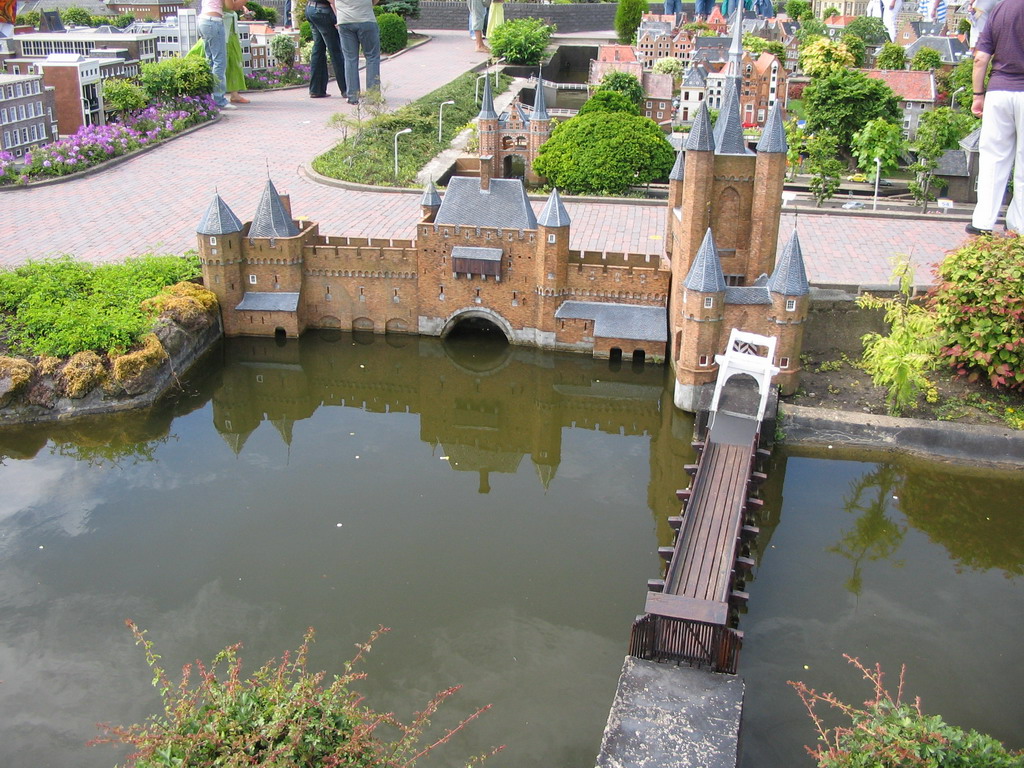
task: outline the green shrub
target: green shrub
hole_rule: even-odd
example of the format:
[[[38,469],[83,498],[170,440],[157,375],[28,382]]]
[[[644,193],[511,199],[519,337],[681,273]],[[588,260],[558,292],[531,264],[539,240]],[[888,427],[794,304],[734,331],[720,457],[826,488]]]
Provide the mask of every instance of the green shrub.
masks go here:
[[[60,18],[65,25],[91,26],[92,14],[83,8],[78,6],[70,6],[60,10]]]
[[[619,44],[627,45],[633,43],[643,14],[647,12],[649,5],[647,0],[619,0],[614,22]]]
[[[572,193],[585,194],[621,194],[634,185],[642,185],[667,176],[675,160],[675,152],[659,127],[651,119],[622,112],[595,111],[579,115],[557,126],[549,139],[541,148],[534,165],[535,171],[553,185]]]
[[[191,56],[183,58],[173,57],[156,62],[150,62],[142,65],[140,79],[150,101],[165,101],[182,96],[193,96],[212,92],[214,83],[213,76],[206,58],[201,56]]]
[[[266,7],[251,0],[245,4],[245,7],[253,13],[256,21],[264,21],[270,24],[276,24],[278,18],[277,9],[270,7]]]
[[[640,81],[630,73],[618,71],[613,71],[605,74],[594,90],[595,93],[606,91],[614,91],[623,95],[638,107],[643,103],[645,95]]]
[[[933,305],[943,337],[943,354],[958,373],[973,378],[987,377],[992,388],[1024,389],[1024,279],[1024,241],[1017,237],[1007,238],[986,236],[974,238],[945,258],[938,270],[939,284],[934,294]]]
[[[817,749],[808,749],[820,768],[1020,768],[1024,765],[1024,753],[1007,751],[1001,743],[989,736],[947,724],[938,716],[925,715],[921,710],[919,698],[913,705],[902,701],[904,675],[902,670],[895,698],[883,685],[883,673],[879,665],[868,669],[856,659],[845,656],[873,686],[875,695],[860,708],[841,701],[833,693],[820,693],[800,682],[790,682],[800,696],[815,726],[818,736]],[[816,711],[817,704],[826,704],[850,723],[830,728]]]
[[[310,673],[306,664],[314,632],[308,630],[299,648],[265,664],[248,678],[242,679],[238,644],[222,650],[209,665],[197,660],[194,666],[197,674],[192,678],[193,665],[185,665],[180,683],[171,683],[145,633],[129,621],[128,625],[143,649],[164,703],[163,711],[140,724],[123,727],[102,726],[108,735],[91,743],[126,743],[135,749],[125,766],[139,768],[215,768],[240,765],[268,768],[347,766],[351,768],[411,768],[490,707],[478,709],[433,742],[423,734],[439,707],[460,689],[456,686],[435,695],[409,723],[400,722],[394,715],[371,710],[351,687],[366,674],[352,671],[385,630],[382,626],[365,644],[359,644],[354,658],[344,664],[343,673],[327,681],[325,672]]]
[[[19,354],[67,357],[81,351],[111,352],[129,349],[150,329],[151,321],[140,307],[141,301],[154,295],[165,286],[196,277],[200,273],[198,260],[194,255],[187,258],[172,256],[146,256],[127,260],[120,264],[96,266],[78,262],[68,256],[44,261],[33,261],[14,270],[0,271],[0,335],[6,335],[12,351]]]
[[[399,15],[406,19],[414,18],[419,18],[420,11],[419,0],[385,0],[378,5],[374,7],[375,12],[379,9],[381,13],[394,13]]]
[[[495,28],[488,40],[493,56],[502,57],[511,64],[526,65],[540,64],[554,28],[541,19],[528,17],[526,18],[509,20]]]
[[[307,21],[302,21],[299,27],[300,37],[300,43],[304,45],[312,42],[312,29],[311,24]]]
[[[271,52],[278,64],[291,68],[295,62],[296,46],[293,40],[290,36],[282,34],[276,34],[270,41],[269,45]]]
[[[16,20],[16,25],[29,25],[33,27],[38,28],[41,18],[41,13],[38,11],[26,11],[17,15]]]
[[[382,13],[377,19],[380,31],[380,39],[381,51],[388,54],[397,52],[405,48],[408,41],[408,32],[405,20],[402,16],[394,13]]]
[[[890,415],[897,416],[907,409],[916,407],[919,394],[924,393],[931,402],[938,396],[925,374],[937,367],[940,346],[935,317],[928,309],[912,299],[913,282],[913,269],[905,257],[897,262],[894,278],[898,281],[899,291],[895,297],[885,299],[866,294],[857,299],[858,307],[884,310],[884,319],[890,330],[887,336],[871,332],[861,337],[864,346],[863,369],[872,376],[874,385],[887,387],[886,401]]]
[[[622,112],[632,115],[639,115],[638,107],[626,96],[621,92],[610,90],[596,91],[583,105],[577,114],[581,115],[596,111],[605,112]]]
[[[129,113],[140,110],[146,107],[147,103],[146,91],[139,85],[125,78],[109,78],[103,82],[103,92],[105,105],[110,109],[123,113]]]

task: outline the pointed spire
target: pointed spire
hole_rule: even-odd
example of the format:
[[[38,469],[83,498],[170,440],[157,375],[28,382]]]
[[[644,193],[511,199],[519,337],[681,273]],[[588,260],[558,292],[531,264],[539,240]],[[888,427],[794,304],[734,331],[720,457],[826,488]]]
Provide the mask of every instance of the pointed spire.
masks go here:
[[[437,208],[440,207],[442,201],[432,179],[428,181],[428,182],[421,200],[421,207]]]
[[[477,119],[483,119],[496,120],[498,116],[495,110],[490,82],[490,76],[485,73],[484,80],[484,89],[481,110]]]
[[[556,475],[558,467],[554,464],[541,463],[534,457],[533,462],[539,479],[545,491],[549,490],[551,484]]]
[[[669,175],[669,181],[680,181],[684,180],[685,152],[680,150],[676,155],[675,163]]]
[[[726,87],[726,92],[723,100],[723,104],[714,128],[714,140],[716,154],[735,155],[746,155],[750,153],[745,144],[740,114],[740,110],[738,81],[728,81]]]
[[[298,235],[299,231],[287,212],[279,195],[272,181],[268,179],[249,230],[249,237],[292,237]]]
[[[571,222],[570,218],[562,202],[559,194],[557,188],[554,187],[538,219],[538,226],[542,226],[551,228],[568,227]]]
[[[706,232],[704,239],[692,264],[684,284],[687,289],[698,292],[709,293],[725,292],[726,285],[716,245],[710,227]]]
[[[535,91],[534,108],[532,117],[532,121],[549,120],[550,118],[547,112],[546,107],[543,85],[540,69],[538,69],[537,82],[537,86]]]
[[[770,111],[761,137],[757,145],[757,153],[772,153],[783,154],[787,153],[788,149],[782,112],[781,101],[777,99]]]
[[[216,192],[214,197],[197,229],[197,234],[212,235],[222,235],[240,232],[243,228],[242,223]]]
[[[809,293],[809,287],[805,269],[802,251],[795,227],[787,242],[772,274],[768,281],[767,288],[773,293],[788,296],[801,296]]]
[[[715,151],[715,141],[712,131],[706,99],[700,103],[684,147],[688,151]]]
[[[741,77],[741,72],[743,51],[742,42],[743,10],[743,4],[738,1],[732,24],[731,35],[732,38],[728,55],[727,67],[726,72],[727,77],[733,78],[739,80]]]

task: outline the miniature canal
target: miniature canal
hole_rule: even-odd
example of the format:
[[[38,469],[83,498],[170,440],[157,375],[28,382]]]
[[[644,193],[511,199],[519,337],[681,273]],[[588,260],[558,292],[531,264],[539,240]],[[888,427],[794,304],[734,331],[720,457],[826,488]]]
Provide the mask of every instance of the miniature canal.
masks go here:
[[[661,575],[657,547],[671,543],[667,517],[678,512],[674,491],[684,484],[693,422],[673,409],[665,370],[477,342],[310,334],[300,342],[246,340],[229,343],[187,383],[188,393],[152,412],[0,433],[0,766],[108,768],[124,754],[110,745],[86,747],[99,722],[133,723],[160,709],[142,654],[123,625],[129,617],[145,628],[170,669],[240,641],[248,670],[298,644],[307,625],[318,632],[310,666],[335,672],[378,624],[392,628],[373,648],[361,688],[371,705],[407,717],[441,689],[462,683],[438,724],[488,703],[494,708],[425,764],[447,766],[498,744],[508,745],[491,766],[593,766],[633,620],[643,606],[647,579]],[[743,768],[812,765],[803,750],[814,732],[788,680],[801,680],[859,704],[870,692],[841,654],[883,664],[895,684],[901,662],[908,666],[906,689],[945,720],[991,733],[1015,748],[1024,747],[1024,671],[1019,650],[1024,627],[1024,476],[884,457],[777,449],[770,468],[749,609],[740,619],[746,640],[739,667],[747,685],[742,740]]]

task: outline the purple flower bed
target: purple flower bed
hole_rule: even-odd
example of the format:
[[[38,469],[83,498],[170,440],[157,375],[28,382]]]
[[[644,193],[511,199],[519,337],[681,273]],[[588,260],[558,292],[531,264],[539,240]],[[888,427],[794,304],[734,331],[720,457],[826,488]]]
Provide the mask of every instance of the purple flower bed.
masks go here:
[[[310,66],[303,64],[297,64],[291,67],[281,66],[267,70],[254,70],[251,75],[246,76],[245,81],[247,90],[265,90],[289,86],[308,84],[310,77]]]
[[[209,93],[204,95],[181,97],[167,103],[153,105],[139,112],[124,117],[122,121],[101,126],[83,126],[73,135],[35,149],[24,157],[24,166],[19,169],[10,153],[0,153],[0,185],[18,184],[51,177],[59,177],[85,170],[102,162],[171,137],[190,127],[210,120],[219,113]]]

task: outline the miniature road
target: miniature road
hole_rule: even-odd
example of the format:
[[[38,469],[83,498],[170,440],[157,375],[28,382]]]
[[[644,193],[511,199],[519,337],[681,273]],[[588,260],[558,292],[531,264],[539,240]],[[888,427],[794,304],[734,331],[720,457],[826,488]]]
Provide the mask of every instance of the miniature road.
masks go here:
[[[291,194],[293,214],[319,221],[321,233],[342,236],[412,238],[420,212],[418,195],[354,191],[317,184],[300,175],[299,168],[341,138],[326,122],[334,112],[351,110],[331,84],[332,99],[310,100],[305,89],[252,94],[250,104],[224,114],[223,120],[89,177],[37,188],[10,189],[0,193],[0,265],[13,266],[30,259],[66,254],[94,262],[114,261],[148,252],[180,253],[195,246],[195,228],[216,191],[243,221],[251,218],[268,173],[280,192]],[[821,286],[888,284],[893,254],[908,253],[917,267],[918,283],[930,283],[931,265],[964,239],[963,222],[902,220],[820,214],[799,216],[798,226],[810,283]],[[662,254],[665,217],[664,208],[615,203],[587,204],[566,203],[572,222],[571,248],[584,250]],[[396,107],[413,100],[450,81],[484,60],[466,33],[430,30],[431,42],[382,63],[382,79],[389,104]],[[780,238],[787,238],[793,226],[793,216],[784,214]]]

